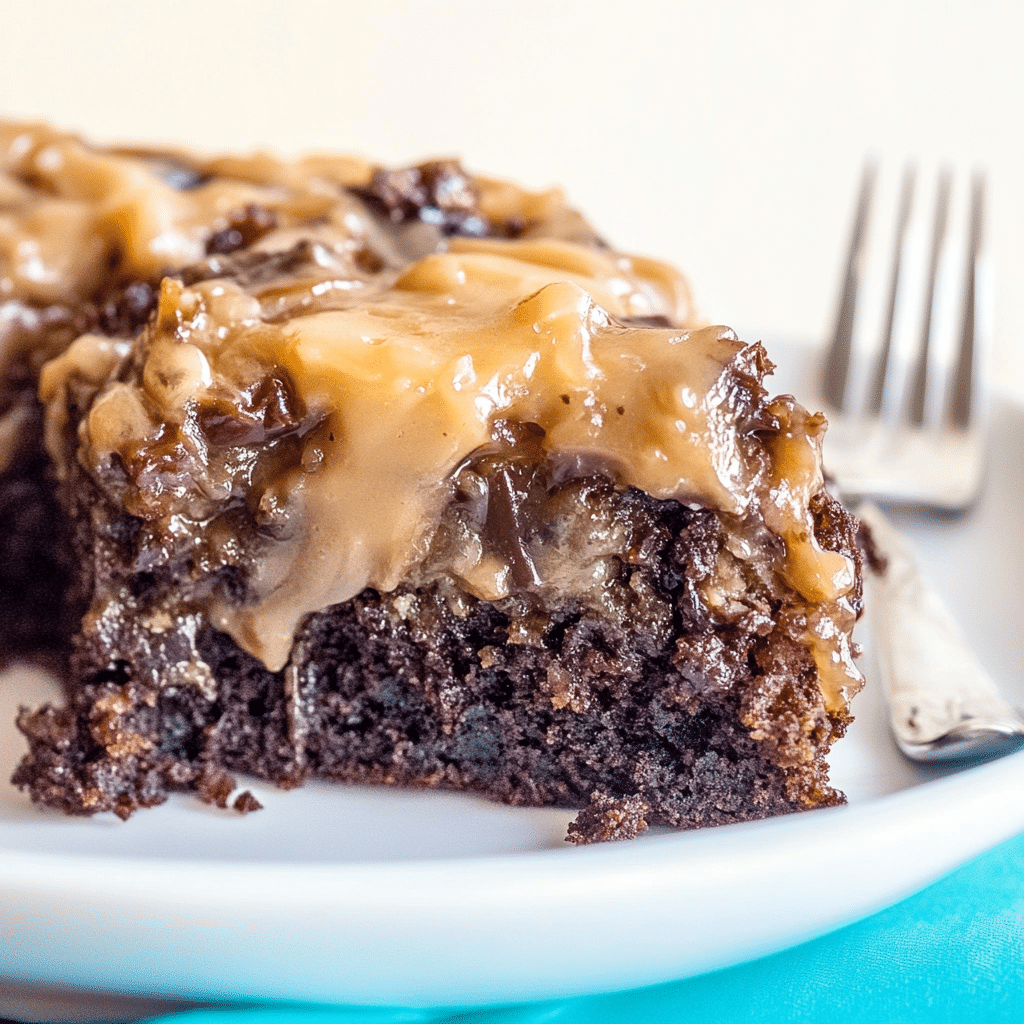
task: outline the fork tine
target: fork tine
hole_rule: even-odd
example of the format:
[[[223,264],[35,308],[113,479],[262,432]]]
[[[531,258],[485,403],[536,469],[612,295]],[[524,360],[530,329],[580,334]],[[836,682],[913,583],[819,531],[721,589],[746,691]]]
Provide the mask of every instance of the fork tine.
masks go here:
[[[947,227],[952,177],[948,168],[940,173],[933,226],[933,232],[924,310],[917,358],[911,387],[908,414],[909,421],[915,425],[922,425],[925,420],[926,396],[928,381],[928,368],[934,306],[936,294],[936,284]]]
[[[983,371],[991,296],[984,247],[985,179],[980,175],[955,183],[950,168],[925,176],[908,166],[889,196],[873,163],[865,167],[830,346],[821,366],[819,385],[830,412],[832,439],[828,456],[830,470],[848,495],[872,495],[958,513],[969,507],[981,491],[985,467]],[[869,208],[877,205],[895,227],[895,234],[876,232],[870,251],[867,243]],[[873,342],[875,346],[866,382],[859,372]],[[871,328],[882,332],[871,338]]]
[[[971,199],[970,228],[963,308],[963,317],[956,363],[951,379],[947,402],[946,422],[955,427],[966,428],[971,424],[974,402],[975,372],[978,356],[978,317],[984,312],[979,308],[980,264],[983,242],[986,184],[984,174],[975,174],[972,182]]]
[[[893,248],[892,267],[889,290],[880,348],[873,373],[871,393],[868,400],[867,411],[870,415],[879,416],[882,412],[892,346],[901,276],[905,255],[907,232],[915,192],[916,174],[914,167],[908,164],[905,169],[901,188]]]
[[[843,409],[849,380],[857,296],[862,272],[867,226],[875,185],[877,165],[870,161],[864,168],[845,270],[843,287],[832,337],[826,357],[822,385],[825,399],[836,409]]]

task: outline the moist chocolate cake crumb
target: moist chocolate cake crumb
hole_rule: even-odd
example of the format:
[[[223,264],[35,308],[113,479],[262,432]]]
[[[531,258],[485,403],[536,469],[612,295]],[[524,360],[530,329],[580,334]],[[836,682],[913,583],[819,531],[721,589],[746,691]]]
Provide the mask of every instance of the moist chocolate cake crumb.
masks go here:
[[[858,545],[864,561],[873,572],[878,575],[884,575],[888,566],[888,560],[876,544],[871,528],[865,521],[859,521],[857,532]]]
[[[83,610],[71,599],[66,586],[72,575],[72,528],[58,501],[50,461],[39,447],[23,440],[39,431],[39,405],[26,403],[23,435],[0,480],[0,666],[16,658],[62,656]]]
[[[637,796],[615,799],[596,791],[591,797],[590,805],[581,811],[568,828],[567,841],[577,845],[596,842],[618,841],[632,839],[649,827],[644,816],[650,809],[642,797]]]
[[[248,789],[237,797],[232,805],[234,810],[241,814],[246,814],[260,810],[264,807],[257,798]]]

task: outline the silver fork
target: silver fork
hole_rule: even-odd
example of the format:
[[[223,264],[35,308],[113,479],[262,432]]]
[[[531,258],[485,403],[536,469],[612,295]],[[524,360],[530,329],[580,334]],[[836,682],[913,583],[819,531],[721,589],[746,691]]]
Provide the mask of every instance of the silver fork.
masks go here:
[[[956,281],[959,252],[951,235],[949,219],[952,177],[946,170],[939,177],[928,247],[924,219],[915,208],[916,176],[912,168],[905,173],[899,196],[888,278],[865,282],[869,240],[868,225],[877,182],[877,168],[869,164],[864,171],[836,322],[823,369],[822,394],[832,408],[829,467],[848,494],[876,496],[955,511],[966,508],[981,490],[984,464],[984,383],[982,375],[989,323],[983,240],[985,181],[979,174],[972,181],[962,283]],[[876,350],[870,374],[859,373],[872,346]],[[956,298],[961,297],[962,316],[957,324]]]
[[[985,388],[981,371],[988,326],[983,240],[985,182],[977,175],[971,185],[962,282],[958,283],[949,220],[952,177],[948,171],[939,175],[928,249],[917,236],[913,208],[916,179],[913,170],[906,171],[899,196],[887,288],[876,288],[875,303],[861,303],[868,245],[868,224],[877,181],[877,168],[868,164],[863,176],[835,326],[823,367],[821,389],[831,411],[825,462],[846,497],[872,496],[947,511],[963,511],[976,499],[983,483]],[[962,637],[951,614],[921,576],[912,548],[873,503],[859,508],[889,566],[869,582],[873,630],[896,743],[907,756],[918,761],[950,761],[1005,753],[1024,744],[1024,721],[1001,697],[996,686]],[[881,324],[872,366],[857,378],[866,336],[874,321]],[[936,359],[936,339],[946,341],[945,362]],[[901,348],[905,357],[902,374],[897,360]],[[962,299],[959,322],[954,300]]]

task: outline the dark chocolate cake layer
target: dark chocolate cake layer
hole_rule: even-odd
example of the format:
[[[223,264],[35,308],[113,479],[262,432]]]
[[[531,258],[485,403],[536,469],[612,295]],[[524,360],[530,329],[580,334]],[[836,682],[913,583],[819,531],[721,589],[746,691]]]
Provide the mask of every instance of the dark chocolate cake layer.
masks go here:
[[[4,625],[0,641],[0,665],[13,658],[64,656],[83,610],[68,594],[68,581],[73,575],[71,561],[72,526],[57,498],[53,464],[43,442],[43,410],[37,396],[38,375],[46,360],[60,354],[77,337],[90,330],[121,338],[133,338],[147,321],[157,298],[152,285],[141,281],[119,286],[113,276],[99,292],[67,304],[31,305],[18,298],[0,299],[0,540],[0,620]]]
[[[651,823],[695,828],[840,803],[843,797],[829,786],[825,754],[849,719],[828,713],[797,622],[750,611],[727,622],[701,599],[701,588],[713,576],[723,537],[716,515],[589,478],[565,486],[630,526],[631,555],[605,583],[601,606],[551,605],[523,597],[488,603],[442,585],[381,595],[371,590],[311,617],[299,635],[292,662],[274,673],[211,626],[158,636],[139,629],[134,607],[85,635],[76,654],[77,685],[69,708],[25,712],[19,721],[32,751],[14,779],[40,801],[75,814],[111,810],[123,817],[183,789],[224,806],[236,785],[229,772],[247,772],[288,787],[314,775],[348,781],[460,789],[514,804],[585,807],[569,834],[577,842],[628,837]],[[816,517],[824,543],[857,558],[853,519],[825,496]],[[167,683],[176,665],[201,663],[210,671],[206,692],[187,677]],[[521,503],[560,503],[539,473]],[[111,539],[107,568],[118,563],[117,540]],[[253,807],[245,793],[235,802],[242,811]],[[759,594],[771,608],[780,595]]]

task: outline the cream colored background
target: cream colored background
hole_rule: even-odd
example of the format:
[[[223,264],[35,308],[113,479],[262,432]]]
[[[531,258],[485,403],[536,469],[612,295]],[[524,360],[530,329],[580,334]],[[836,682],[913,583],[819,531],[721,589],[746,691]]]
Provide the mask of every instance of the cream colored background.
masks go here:
[[[865,157],[873,153],[894,181],[905,159],[987,168],[990,178],[989,244],[997,265],[995,325],[998,376],[1020,397],[1024,389],[1024,2],[657,2],[650,0],[481,2],[190,0],[162,3],[85,0],[0,1],[0,114],[50,120],[102,140],[173,141],[211,150],[265,145],[287,152],[310,148],[357,150],[394,164],[433,154],[457,153],[472,167],[540,186],[560,182],[610,239],[622,247],[668,257],[690,273],[704,315],[737,327],[745,337],[810,339],[822,336],[831,317],[856,184]]]

